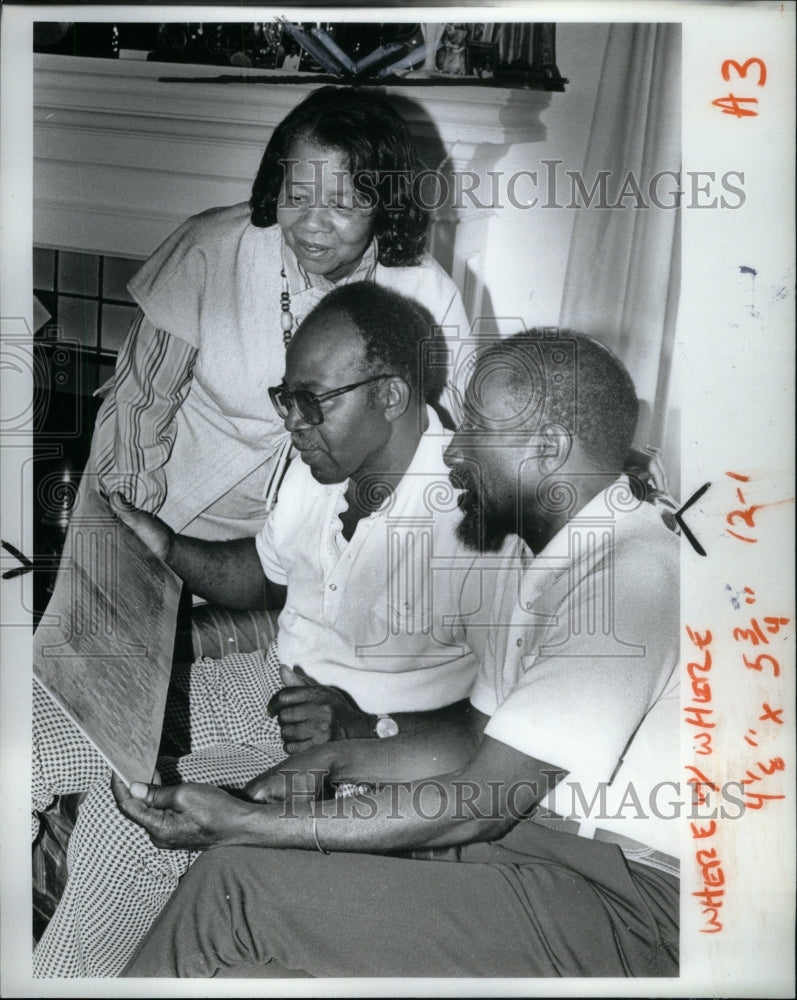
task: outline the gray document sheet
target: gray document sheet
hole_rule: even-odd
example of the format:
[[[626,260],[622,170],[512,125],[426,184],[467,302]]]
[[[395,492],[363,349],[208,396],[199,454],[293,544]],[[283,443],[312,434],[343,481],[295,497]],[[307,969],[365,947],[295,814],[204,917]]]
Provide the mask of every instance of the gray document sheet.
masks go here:
[[[86,490],[73,519],[51,602],[34,636],[34,675],[124,780],[151,781],[155,767],[172,661],[176,618],[181,586],[179,578],[147,549],[142,542],[110,513],[96,493]]]

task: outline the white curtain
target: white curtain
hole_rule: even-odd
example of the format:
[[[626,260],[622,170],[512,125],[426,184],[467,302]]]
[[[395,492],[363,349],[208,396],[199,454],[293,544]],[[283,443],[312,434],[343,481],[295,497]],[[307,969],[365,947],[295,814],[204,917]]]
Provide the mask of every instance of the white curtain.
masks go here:
[[[635,208],[636,198],[626,197],[622,208],[577,208],[564,286],[560,325],[584,332],[606,344],[622,359],[633,376],[643,406],[637,436],[638,445],[664,448],[667,428],[671,363],[679,290],[680,212],[673,208]],[[582,177],[589,188],[601,171],[610,171],[607,202],[614,205],[631,171],[647,203],[651,178],[662,171],[680,172],[681,42],[680,24],[614,24],[610,28]],[[657,188],[660,202],[672,201],[678,185],[672,177],[663,177]]]

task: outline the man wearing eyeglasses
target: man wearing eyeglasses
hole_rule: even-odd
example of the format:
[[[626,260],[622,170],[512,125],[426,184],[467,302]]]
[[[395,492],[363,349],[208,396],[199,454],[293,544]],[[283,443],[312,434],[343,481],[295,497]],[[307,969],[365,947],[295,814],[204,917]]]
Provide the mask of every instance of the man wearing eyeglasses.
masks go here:
[[[284,381],[268,391],[299,455],[290,465],[280,489],[279,502],[256,538],[214,543],[177,534],[156,517],[112,499],[115,511],[200,597],[231,608],[281,608],[277,641],[263,654],[234,654],[218,661],[200,660],[176,678],[190,706],[191,753],[160,767],[165,780],[203,780],[240,790],[288,754],[340,739],[375,740],[413,733],[452,732],[452,766],[459,761],[460,743],[468,744],[469,694],[477,661],[467,641],[461,609],[477,624],[497,574],[469,575],[475,556],[456,535],[460,514],[442,454],[451,437],[424,399],[419,373],[430,326],[412,302],[378,285],[361,283],[334,290],[305,320],[288,346]],[[74,775],[84,769],[95,776],[72,837],[70,876],[61,903],[33,956],[37,975],[72,967],[74,975],[117,974],[193,859],[189,852],[156,851],[141,830],[118,812],[110,792],[107,768],[55,706],[42,695],[34,712],[37,752],[34,767],[34,801],[44,803],[64,769],[76,790]],[[418,754],[417,773],[428,773],[447,761]],[[125,929],[108,936],[107,926]]]
[[[474,558],[456,536],[459,511],[442,455],[450,437],[431,408],[421,403],[419,368],[430,331],[422,315],[407,299],[373,284],[358,283],[333,292],[307,317],[288,348],[284,382],[268,391],[302,462],[293,461],[283,482],[277,507],[256,538],[213,544],[175,534],[153,516],[116,506],[119,515],[182,577],[193,592],[225,607],[280,607],[278,653],[288,687],[272,699],[268,710],[277,717],[289,753],[336,737],[363,738],[393,735],[425,720],[403,715],[446,706],[467,698],[475,669],[474,657],[464,644],[464,628],[448,621],[468,602],[460,591]],[[474,587],[472,610],[478,612],[480,596]]]

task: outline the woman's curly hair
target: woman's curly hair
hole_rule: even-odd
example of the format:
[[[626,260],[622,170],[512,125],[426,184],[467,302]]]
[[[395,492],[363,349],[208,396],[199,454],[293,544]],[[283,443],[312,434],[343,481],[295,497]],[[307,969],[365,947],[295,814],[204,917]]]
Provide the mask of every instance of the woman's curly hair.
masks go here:
[[[346,159],[356,189],[376,205],[373,234],[378,238],[379,263],[387,267],[417,264],[424,249],[429,214],[413,195],[417,166],[417,154],[403,119],[383,98],[359,90],[326,86],[312,92],[276,127],[266,147],[253,187],[250,202],[252,224],[261,229],[275,224],[277,204],[285,173],[284,162],[290,159],[292,147],[299,138],[306,138],[322,146],[340,151]]]

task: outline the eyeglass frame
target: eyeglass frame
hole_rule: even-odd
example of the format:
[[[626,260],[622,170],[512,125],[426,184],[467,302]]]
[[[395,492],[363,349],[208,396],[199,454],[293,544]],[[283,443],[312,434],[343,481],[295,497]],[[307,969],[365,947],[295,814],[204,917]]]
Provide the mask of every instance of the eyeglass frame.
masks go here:
[[[382,379],[395,377],[387,373],[382,373],[357,382],[340,387],[318,395],[307,389],[300,388],[296,390],[290,390],[284,385],[268,387],[268,395],[274,407],[281,419],[286,420],[296,402],[296,393],[302,393],[311,398],[311,405],[317,407],[320,419],[316,421],[312,419],[297,405],[297,410],[306,421],[313,426],[318,426],[324,422],[324,415],[319,404],[323,402],[353,390],[364,385],[372,383]],[[278,393],[287,394],[290,398],[290,404],[283,414],[276,398]]]

